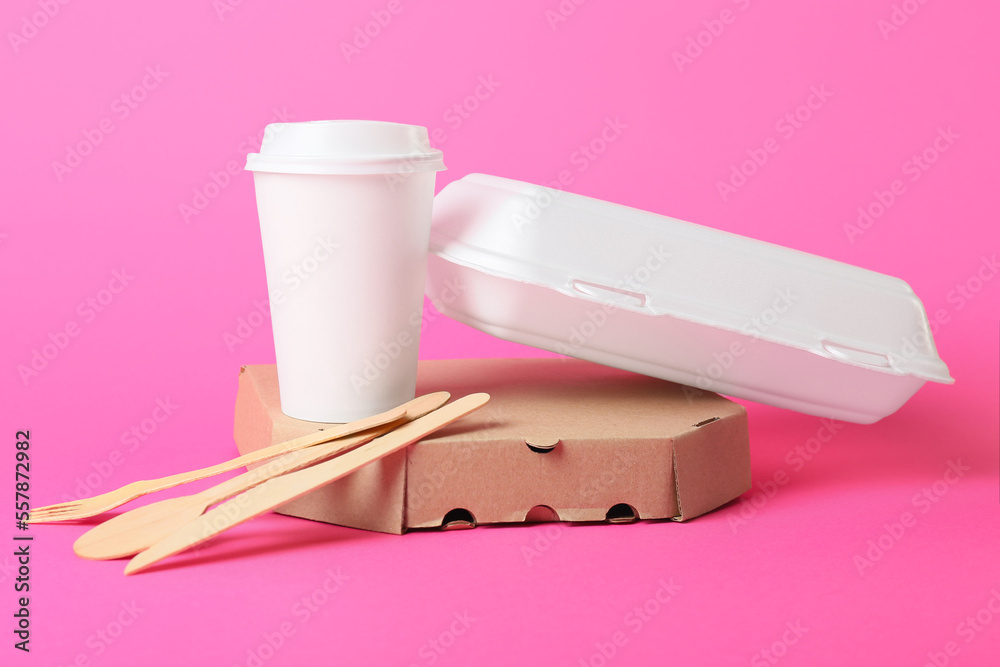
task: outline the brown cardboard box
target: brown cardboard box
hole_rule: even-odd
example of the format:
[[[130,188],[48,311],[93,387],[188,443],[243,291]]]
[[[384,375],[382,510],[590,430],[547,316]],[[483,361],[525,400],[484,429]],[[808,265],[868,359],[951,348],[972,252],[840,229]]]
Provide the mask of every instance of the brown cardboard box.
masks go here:
[[[555,519],[566,521],[625,521],[635,519],[690,519],[725,504],[750,488],[750,462],[745,408],[720,396],[653,378],[582,361],[565,359],[478,359],[420,361],[417,394],[446,390],[454,397],[484,391],[493,397],[485,407],[423,440],[280,508],[283,514],[400,535],[407,529]],[[241,370],[235,417],[235,440],[241,454],[324,428],[324,424],[293,419],[280,412],[276,370],[273,365],[247,366]]]

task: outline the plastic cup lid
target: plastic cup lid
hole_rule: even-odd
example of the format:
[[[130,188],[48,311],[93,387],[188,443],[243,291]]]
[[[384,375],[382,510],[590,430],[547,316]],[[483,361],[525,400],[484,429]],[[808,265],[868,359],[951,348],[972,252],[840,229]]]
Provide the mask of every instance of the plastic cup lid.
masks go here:
[[[269,124],[266,128],[260,152],[247,154],[246,169],[250,171],[307,174],[370,174],[439,171],[445,169],[441,150],[431,148],[426,127],[378,121],[350,120],[313,121]]]

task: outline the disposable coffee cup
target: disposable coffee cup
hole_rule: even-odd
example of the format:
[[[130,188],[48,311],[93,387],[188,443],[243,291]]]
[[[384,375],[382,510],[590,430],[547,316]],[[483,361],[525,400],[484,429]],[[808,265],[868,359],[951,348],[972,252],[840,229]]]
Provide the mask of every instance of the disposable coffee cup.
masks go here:
[[[292,418],[321,422],[348,422],[386,410],[414,398],[429,234],[436,172],[444,169],[441,151],[430,148],[426,128],[386,122],[342,120],[268,124],[259,153],[248,154],[246,169],[253,172],[270,304],[282,412]]]

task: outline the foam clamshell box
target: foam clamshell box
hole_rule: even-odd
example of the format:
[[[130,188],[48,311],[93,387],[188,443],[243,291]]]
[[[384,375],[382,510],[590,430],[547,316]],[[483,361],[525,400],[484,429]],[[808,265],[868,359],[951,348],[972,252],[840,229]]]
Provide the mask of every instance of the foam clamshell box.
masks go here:
[[[461,359],[419,361],[417,394],[448,390],[454,398],[483,391],[492,395],[488,405],[415,444],[279,508],[279,513],[340,525],[397,534],[416,528],[449,528],[543,520],[579,522],[625,522],[638,519],[686,520],[716,509],[750,488],[750,463],[746,411],[740,405],[718,395],[658,379],[575,359]],[[234,437],[241,455],[329,426],[291,418],[281,413],[275,365],[250,365],[241,369],[235,415]]]
[[[806,253],[617,204],[495,176],[473,173],[447,185],[435,198],[425,292],[442,314],[500,338],[712,391],[838,420],[872,424],[901,407],[926,381],[953,383],[947,367],[937,353],[926,312],[912,289],[900,279]]]

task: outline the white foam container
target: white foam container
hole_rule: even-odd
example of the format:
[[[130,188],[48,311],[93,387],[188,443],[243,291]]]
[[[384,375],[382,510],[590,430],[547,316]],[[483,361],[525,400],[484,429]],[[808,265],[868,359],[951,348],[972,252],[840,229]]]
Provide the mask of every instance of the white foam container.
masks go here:
[[[860,423],[873,423],[900,408],[926,381],[954,382],[936,350],[922,303],[903,280],[806,253],[620,205],[503,178],[474,173],[448,185],[435,197],[428,263],[427,294],[443,314],[500,338],[704,389],[829,418]]]

